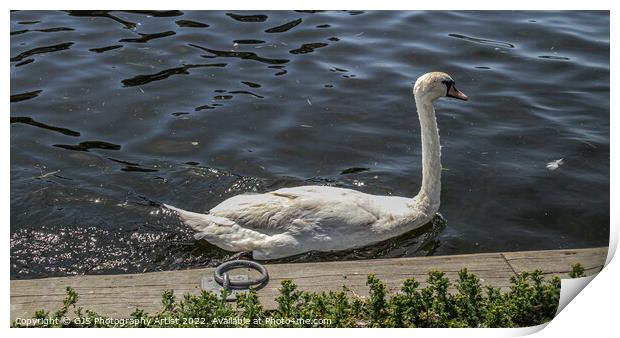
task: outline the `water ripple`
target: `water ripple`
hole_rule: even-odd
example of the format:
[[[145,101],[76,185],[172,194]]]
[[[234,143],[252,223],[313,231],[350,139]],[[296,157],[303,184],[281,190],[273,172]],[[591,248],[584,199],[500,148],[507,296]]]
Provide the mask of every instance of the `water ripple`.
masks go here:
[[[15,94],[10,96],[10,101],[11,103],[16,102],[18,102],[31,99],[39,96],[39,94],[43,91],[41,90],[37,90],[33,91],[19,94]]]
[[[65,42],[67,43],[62,43],[49,46],[39,47],[23,52],[14,57],[11,58],[11,61],[20,61],[24,59],[33,55],[54,52],[68,49],[75,43],[71,42]]]
[[[271,64],[282,64],[287,63],[291,60],[285,59],[275,59],[260,57],[256,53],[252,52],[238,51],[224,51],[211,49],[193,44],[188,44],[191,46],[210,53],[216,55],[212,57],[228,57],[244,59],[252,60],[264,63]],[[210,56],[203,56],[208,58]]]
[[[267,20],[267,15],[241,15],[233,13],[226,13],[226,15],[238,21],[243,22],[263,22]]]
[[[242,81],[242,83],[252,88],[259,88],[262,86],[259,84],[248,81]]]
[[[205,28],[209,27],[209,25],[204,23],[199,22],[190,20],[179,20],[175,22],[179,27],[201,28]]]
[[[242,90],[239,90],[235,91],[229,91],[230,94],[245,94],[250,95],[257,98],[264,98],[263,96],[247,91]]]
[[[54,131],[70,136],[79,137],[81,133],[66,128],[58,127],[53,126],[36,121],[30,117],[10,117],[10,124],[17,123],[21,123],[45,129]]]
[[[120,169],[121,171],[130,172],[158,172],[158,170],[156,169],[150,168],[146,168],[130,165],[127,166]]]
[[[493,40],[481,38],[471,37],[459,34],[452,33],[447,35],[453,37],[460,39],[473,42],[491,46],[500,47],[511,48],[515,48],[515,45],[511,44],[511,43]]]
[[[154,33],[150,34],[142,33],[137,33],[142,37],[138,38],[124,38],[119,40],[119,42],[127,42],[142,43],[146,43],[151,40],[170,36],[177,34],[173,31],[166,31],[164,32]]]
[[[127,87],[138,86],[146,84],[151,82],[156,81],[162,80],[174,75],[188,75],[190,69],[196,68],[213,67],[226,67],[227,63],[215,63],[213,64],[191,64],[169,69],[163,70],[157,73],[153,74],[138,75],[131,78],[122,80],[122,84]]]
[[[116,49],[121,48],[124,46],[122,45],[113,45],[104,47],[96,48],[92,48],[88,50],[97,53],[101,53],[112,50]]]
[[[120,150],[121,146],[116,144],[100,141],[85,141],[80,143],[76,145],[58,144],[54,144],[53,146],[65,149],[77,151],[82,151],[86,152],[92,149],[118,150]]]
[[[571,59],[567,57],[556,56],[548,55],[542,55],[537,57],[544,59],[557,60],[567,61]]]
[[[73,28],[63,27],[53,27],[55,28],[37,29],[31,29],[33,30],[28,29],[24,30],[12,31],[11,30],[10,35],[16,35],[23,34],[29,32],[55,32],[70,31],[74,31],[74,29]]]
[[[326,43],[309,43],[307,44],[302,44],[302,46],[296,49],[289,51],[292,54],[305,54],[314,52],[316,49],[321,48],[328,46],[328,44]]]
[[[25,60],[21,62],[15,64],[15,67],[18,67],[29,64],[35,61],[33,60],[35,59],[29,59]]]
[[[117,16],[111,14],[107,11],[97,10],[73,10],[68,12],[69,16],[82,17],[101,17],[110,19],[119,23],[123,25],[127,29],[134,29],[137,25],[136,23],[121,19]]]
[[[124,12],[130,13],[146,15],[154,17],[172,17],[181,16],[184,14],[182,11],[176,10],[127,10]]]
[[[291,29],[300,24],[303,20],[301,18],[294,20],[278,26],[270,28],[264,31],[267,33],[280,33],[285,32]]]
[[[266,42],[262,40],[250,39],[241,39],[239,40],[234,40],[233,43],[238,44],[262,44]]]

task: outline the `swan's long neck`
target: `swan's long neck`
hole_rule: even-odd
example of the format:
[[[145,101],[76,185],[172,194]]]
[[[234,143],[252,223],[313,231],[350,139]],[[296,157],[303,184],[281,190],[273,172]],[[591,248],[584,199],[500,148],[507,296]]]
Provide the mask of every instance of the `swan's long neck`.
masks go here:
[[[415,92],[416,105],[419,117],[421,128],[422,162],[422,186],[416,198],[435,211],[438,209],[440,201],[441,181],[441,150],[438,130],[433,102],[429,97]]]

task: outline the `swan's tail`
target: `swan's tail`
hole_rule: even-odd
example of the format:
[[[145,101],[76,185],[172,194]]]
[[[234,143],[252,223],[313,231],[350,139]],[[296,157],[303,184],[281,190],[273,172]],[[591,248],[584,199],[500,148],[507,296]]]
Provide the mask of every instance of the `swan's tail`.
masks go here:
[[[244,228],[239,226],[233,221],[227,218],[208,214],[203,214],[186,211],[163,203],[163,207],[175,212],[183,223],[191,227],[197,233],[193,236],[198,240],[203,239],[225,250],[236,252],[241,251],[252,251],[260,248],[269,242],[271,237],[253,230]],[[254,252],[255,256],[258,253]]]
[[[163,207],[173,211],[178,215],[183,223],[189,226],[193,229],[198,232],[203,232],[207,227],[212,226],[216,226],[229,227],[235,224],[235,223],[226,218],[207,214],[202,214],[188,211],[177,208],[166,204],[162,204]]]

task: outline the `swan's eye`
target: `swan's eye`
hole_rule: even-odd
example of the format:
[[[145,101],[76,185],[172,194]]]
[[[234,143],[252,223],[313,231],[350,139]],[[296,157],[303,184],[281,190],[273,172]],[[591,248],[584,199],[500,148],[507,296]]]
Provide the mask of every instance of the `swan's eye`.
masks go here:
[[[451,80],[443,80],[442,83],[446,85],[447,89],[446,90],[446,94],[447,96],[449,92],[451,87],[454,86],[455,82]]]
[[[455,82],[451,80],[443,80],[442,83],[446,85],[449,88],[454,85]]]

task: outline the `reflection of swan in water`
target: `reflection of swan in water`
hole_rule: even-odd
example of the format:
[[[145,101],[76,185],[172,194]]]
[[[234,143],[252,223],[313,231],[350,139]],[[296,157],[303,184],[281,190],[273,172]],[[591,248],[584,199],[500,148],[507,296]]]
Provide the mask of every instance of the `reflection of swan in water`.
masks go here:
[[[168,205],[163,206],[177,212],[183,222],[197,231],[195,238],[203,239],[223,249],[238,252],[252,252],[255,259],[273,259],[290,256],[309,251],[334,251],[361,247],[391,238],[420,227],[431,220],[439,208],[441,184],[440,179],[441,171],[439,138],[433,102],[444,95],[467,101],[467,96],[456,89],[450,76],[444,73],[435,72],[422,75],[416,82],[413,90],[421,127],[423,175],[421,189],[414,198],[372,195],[349,189],[324,186],[302,186],[282,189],[262,194],[244,194],[231,197],[204,214],[185,211]]]

